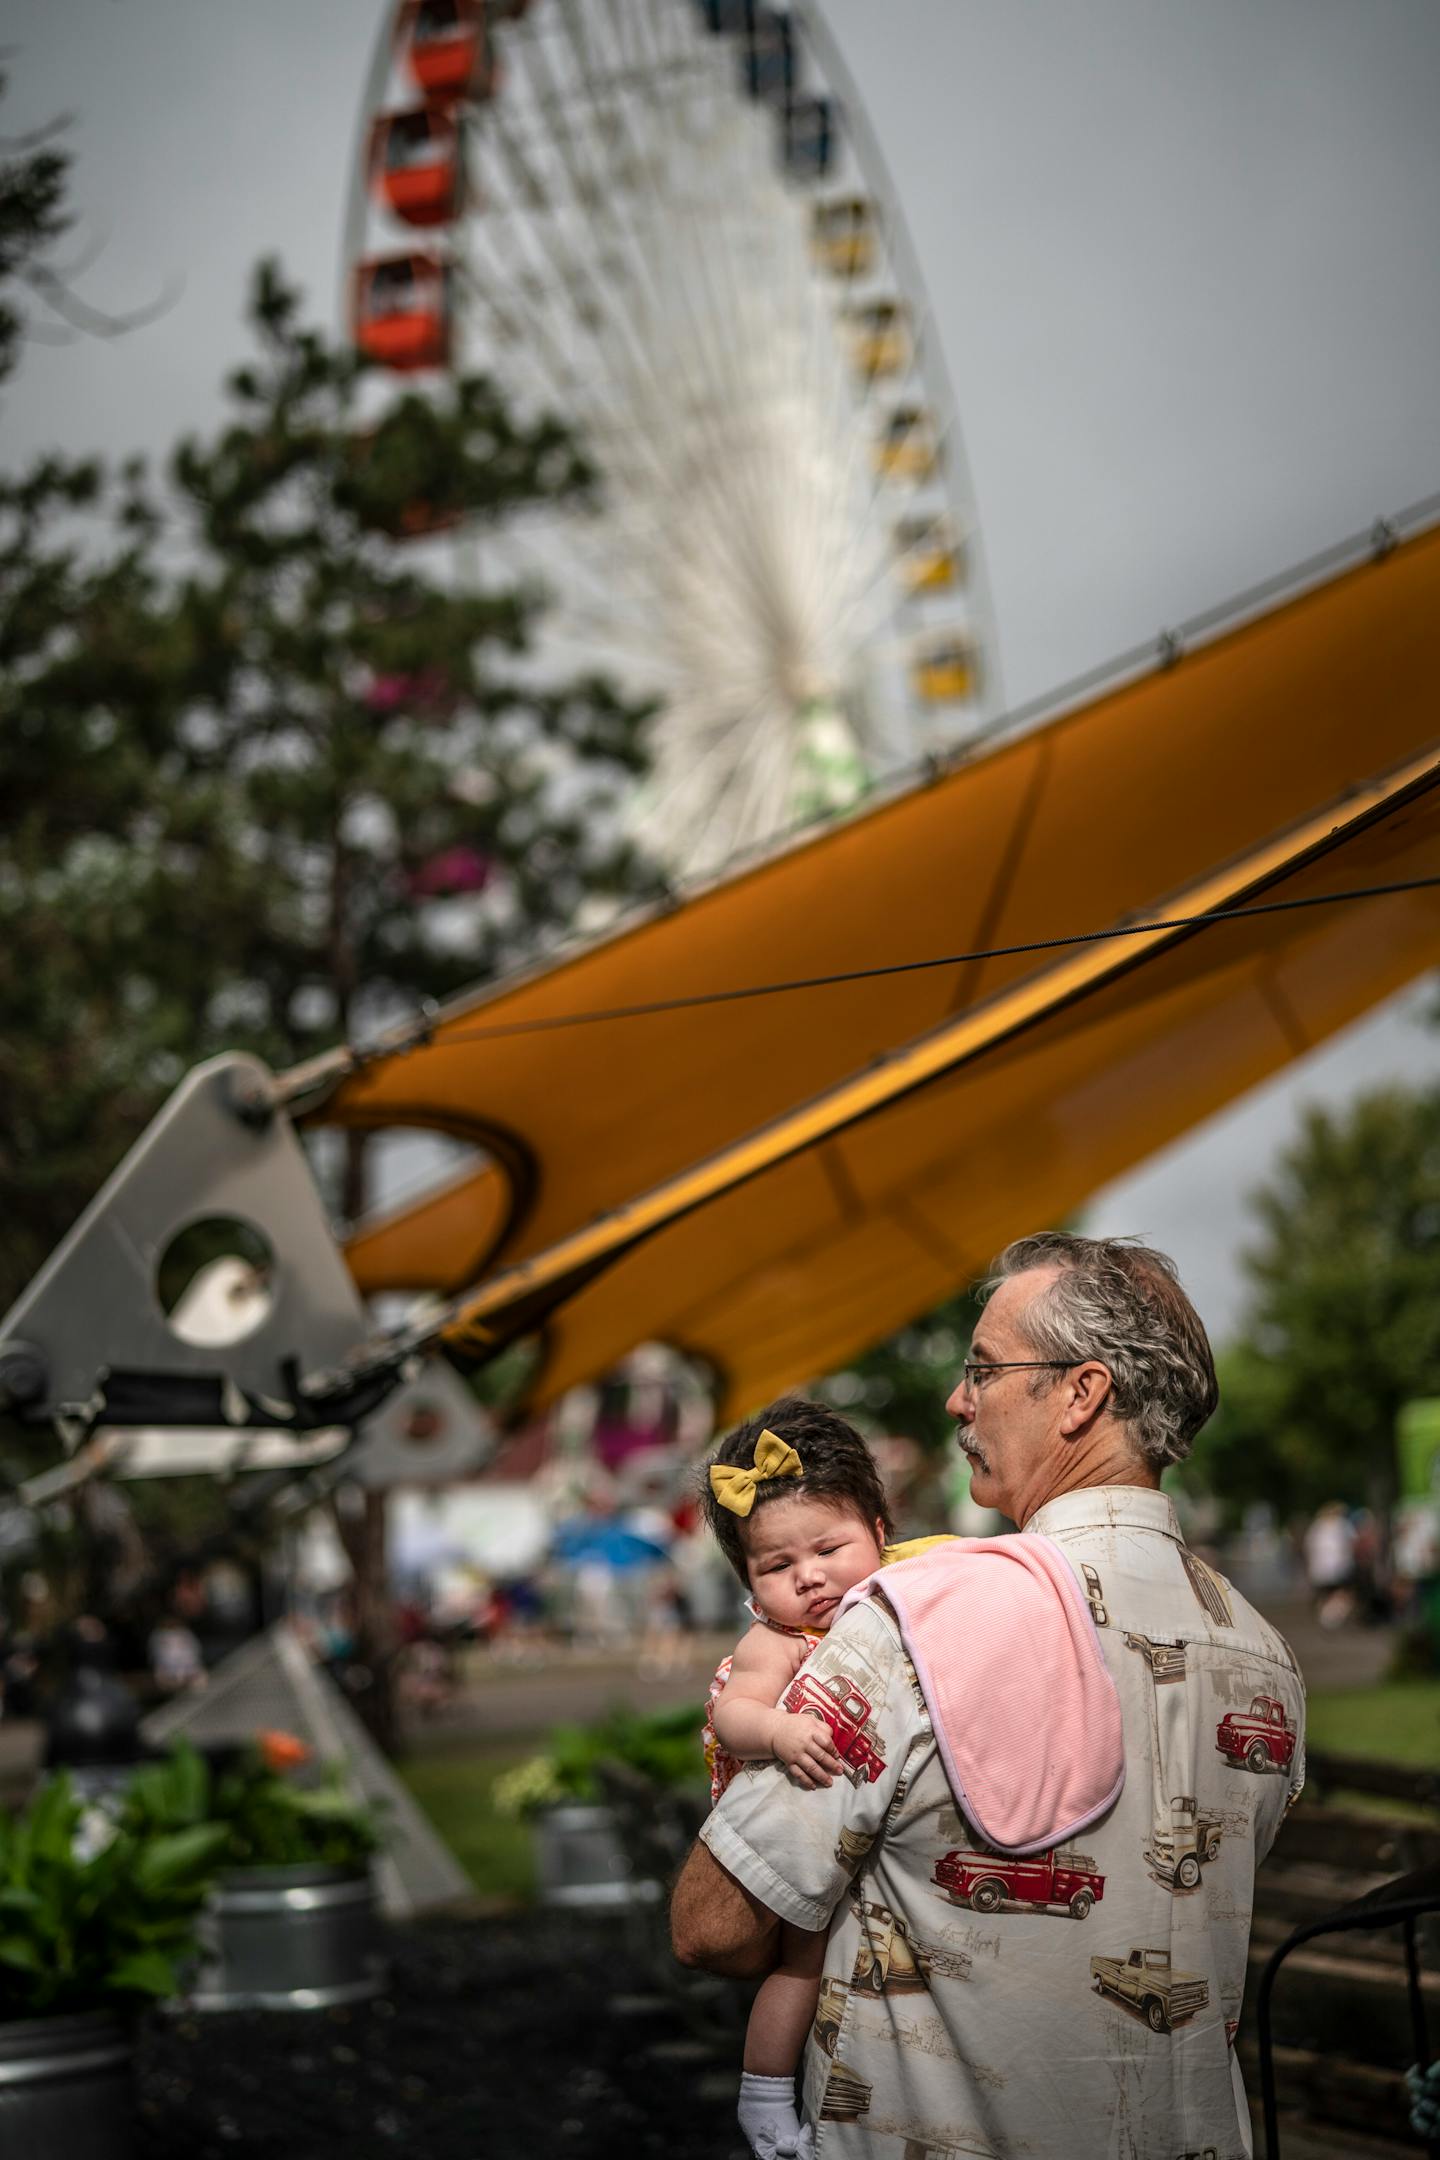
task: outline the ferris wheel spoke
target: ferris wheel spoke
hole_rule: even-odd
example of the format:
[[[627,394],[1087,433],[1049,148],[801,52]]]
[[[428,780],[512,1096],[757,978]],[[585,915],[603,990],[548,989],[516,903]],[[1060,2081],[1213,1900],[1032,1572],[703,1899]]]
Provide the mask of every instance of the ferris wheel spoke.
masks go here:
[[[644,220],[635,212],[635,185],[597,186],[593,186],[630,276],[629,288],[634,310],[648,339],[657,338],[673,295],[664,291],[648,240],[653,220]],[[679,401],[648,399],[638,424],[648,430],[669,419],[675,435],[710,434],[712,441],[711,391],[718,385],[705,383],[694,372],[694,352],[703,353],[708,340],[695,338],[690,351],[676,350],[672,341],[664,356],[673,382],[686,381],[690,394]],[[654,195],[654,155],[639,136],[625,98],[618,97],[612,114],[597,108],[593,117],[592,140],[618,135],[621,111],[635,175],[642,174]],[[594,44],[588,41],[598,33],[599,13],[592,7],[583,14],[575,8],[563,8],[560,15],[576,41],[574,64],[581,77],[593,83],[597,73]],[[648,75],[642,67],[625,67],[617,72],[627,83],[643,83],[663,71],[652,66]]]
[[[676,189],[678,212],[685,222],[679,255],[672,246],[678,274],[674,281],[700,327],[694,340],[702,363],[709,357],[713,378],[718,372],[718,403],[728,429],[742,440],[773,386],[767,379],[767,354],[762,353],[756,330],[754,288],[747,289],[740,275],[739,250],[728,237],[745,184],[743,170],[734,176],[717,176],[711,185],[716,207],[700,210],[693,187]],[[653,68],[662,54],[665,23],[677,34],[681,17],[667,0],[635,0],[628,16],[636,39],[649,37],[648,62]],[[739,466],[733,476],[737,491],[742,488],[754,518],[762,520],[767,506],[746,465]],[[753,229],[762,237],[767,266],[773,262],[783,219],[768,217],[752,220]],[[736,145],[750,115],[732,108],[727,139]],[[776,322],[774,305],[762,314],[760,330]],[[696,306],[696,277],[703,281],[703,309]],[[776,340],[785,332],[783,320],[773,328]],[[715,234],[705,231],[706,216],[715,222]]]
[[[639,267],[639,276],[630,276],[623,313],[627,323],[633,316],[637,300],[646,308],[653,323],[660,320],[651,292],[641,299],[641,278],[652,286],[645,232],[625,223],[616,206],[627,202],[633,190],[619,186],[608,188],[585,175],[571,156],[570,177],[575,194],[588,194],[602,209],[628,264]],[[657,420],[667,416],[671,402],[655,395],[651,381],[632,401],[643,416],[636,424],[649,437]],[[594,75],[594,60],[587,49],[572,58],[572,66],[582,79]],[[704,400],[697,400],[695,413],[678,415],[681,421],[705,421]],[[563,97],[551,88],[551,103],[557,112],[563,108]],[[609,124],[603,114],[598,114],[595,132],[609,132]],[[637,78],[640,69],[621,69],[622,77]],[[672,345],[669,360],[672,368],[680,358]],[[552,17],[573,24],[575,17]],[[641,157],[641,166],[647,162]]]

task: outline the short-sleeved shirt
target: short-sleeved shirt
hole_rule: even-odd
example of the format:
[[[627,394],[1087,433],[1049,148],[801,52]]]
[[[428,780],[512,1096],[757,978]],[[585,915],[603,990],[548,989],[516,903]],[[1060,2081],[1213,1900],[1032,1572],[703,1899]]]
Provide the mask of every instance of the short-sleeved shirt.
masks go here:
[[[890,1609],[876,1596],[844,1615],[787,1690],[786,1703],[825,1718],[846,1772],[824,1790],[798,1790],[771,1764],[746,1764],[701,1832],[716,1859],[776,1914],[808,1930],[830,1929],[818,2014],[805,2057],[805,2102],[821,2159],[948,2160],[960,2155],[1009,2160],[1164,2160],[1212,2146],[1218,2160],[1250,2154],[1249,2120],[1233,2051],[1245,1980],[1254,1873],[1303,1779],[1303,1689],[1292,1655],[1278,1633],[1220,1576],[1185,1548],[1169,1499],[1144,1487],[1108,1487],[1061,1496],[1038,1512],[1026,1529],[1056,1541],[1080,1579],[1122,1707],[1127,1781],[1112,1809],[1068,1846],[1018,1861],[987,1850],[951,1795],[923,1700]]]

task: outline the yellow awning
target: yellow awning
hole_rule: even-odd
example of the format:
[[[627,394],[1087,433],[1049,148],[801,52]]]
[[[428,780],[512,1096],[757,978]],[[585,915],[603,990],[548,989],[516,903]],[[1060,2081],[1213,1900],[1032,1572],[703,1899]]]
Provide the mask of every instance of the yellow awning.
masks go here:
[[[468,1291],[448,1338],[547,1319],[539,1397],[603,1370],[638,1339],[666,1337],[710,1358],[725,1376],[727,1413],[833,1366],[949,1292],[1014,1232],[1055,1221],[1101,1185],[1440,959],[1440,898],[1427,891],[1098,944],[1025,952],[636,1016],[626,1008],[1040,941],[1117,924],[1440,873],[1434,762],[1440,751],[1440,533],[1431,532],[1100,698],[569,959],[446,1008],[424,1044],[372,1060],[308,1114],[329,1124],[436,1127],[480,1141],[492,1160],[419,1206],[363,1228],[347,1255],[362,1287]],[[301,1104],[332,1069],[323,1061],[288,1078]]]

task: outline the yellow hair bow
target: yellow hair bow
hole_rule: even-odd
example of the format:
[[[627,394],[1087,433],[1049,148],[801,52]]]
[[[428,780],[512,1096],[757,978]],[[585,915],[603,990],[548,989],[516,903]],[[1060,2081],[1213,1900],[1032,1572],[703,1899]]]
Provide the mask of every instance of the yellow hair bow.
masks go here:
[[[712,1493],[719,1504],[739,1516],[748,1516],[753,1509],[758,1483],[771,1479],[803,1476],[803,1464],[795,1449],[765,1428],[757,1439],[752,1468],[722,1464],[711,1465],[709,1479]]]

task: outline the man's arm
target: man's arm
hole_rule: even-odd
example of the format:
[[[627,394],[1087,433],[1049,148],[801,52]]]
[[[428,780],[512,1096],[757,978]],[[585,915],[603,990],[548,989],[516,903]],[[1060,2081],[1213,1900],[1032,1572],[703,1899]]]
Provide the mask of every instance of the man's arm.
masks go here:
[[[673,1892],[670,1917],[673,1953],[682,1966],[707,1970],[730,1978],[761,1977],[773,1964],[779,1927],[778,1917],[726,1870],[698,1840],[689,1855]]]

